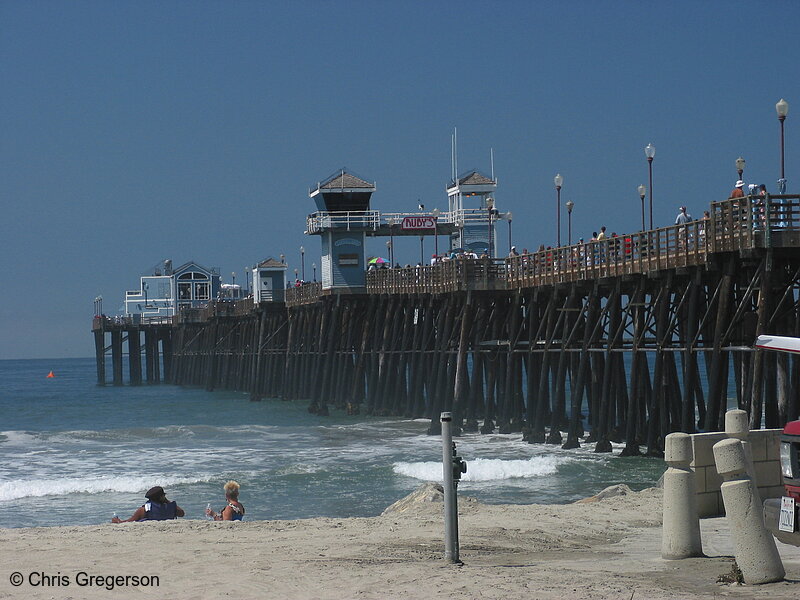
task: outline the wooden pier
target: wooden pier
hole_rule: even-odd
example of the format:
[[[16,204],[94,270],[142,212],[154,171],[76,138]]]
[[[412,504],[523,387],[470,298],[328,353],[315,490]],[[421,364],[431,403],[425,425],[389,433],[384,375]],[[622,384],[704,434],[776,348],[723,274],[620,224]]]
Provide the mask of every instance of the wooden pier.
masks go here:
[[[149,382],[152,356],[157,381],[159,340],[168,383],[248,392],[253,400],[268,397],[308,401],[310,411],[326,415],[331,407],[355,413],[431,418],[430,433],[438,432],[438,414],[451,410],[454,425],[468,431],[524,432],[525,440],[573,447],[590,442],[597,451],[610,451],[612,442],[625,442],[625,454],[662,453],[664,436],[673,431],[719,430],[731,396],[750,415],[752,428],[777,427],[799,415],[800,359],[752,349],[759,333],[800,336],[800,195],[770,196],[763,204],[755,197],[712,203],[709,219],[504,259],[454,259],[437,265],[368,271],[366,293],[332,293],[316,283],[287,290],[287,303],[212,303],[203,315],[184,311],[169,325],[153,325],[149,344],[144,330]],[[104,382],[105,333],[110,331],[115,383],[121,383],[121,342],[127,334],[130,356],[137,355],[138,334],[130,328],[95,319],[99,381]],[[141,369],[131,357],[131,383]],[[584,417],[590,425],[590,436],[584,437]]]

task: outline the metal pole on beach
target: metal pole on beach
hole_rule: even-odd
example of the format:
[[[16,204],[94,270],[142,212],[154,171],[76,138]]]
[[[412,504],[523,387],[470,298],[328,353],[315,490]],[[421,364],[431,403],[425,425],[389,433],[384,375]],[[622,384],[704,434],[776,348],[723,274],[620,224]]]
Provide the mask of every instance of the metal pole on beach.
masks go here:
[[[452,563],[459,563],[458,527],[456,490],[454,480],[453,457],[451,423],[453,415],[449,412],[442,412],[440,418],[441,422],[442,440],[443,480],[445,524],[445,559]]]

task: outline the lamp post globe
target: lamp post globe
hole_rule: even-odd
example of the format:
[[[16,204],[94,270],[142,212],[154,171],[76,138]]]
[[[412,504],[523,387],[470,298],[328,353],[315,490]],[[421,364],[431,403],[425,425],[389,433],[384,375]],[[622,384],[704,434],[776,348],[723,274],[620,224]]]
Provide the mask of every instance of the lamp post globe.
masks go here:
[[[646,187],[643,183],[638,186],[638,193],[640,197],[641,201],[641,211],[642,225],[641,230],[644,231],[645,229],[645,209],[644,202],[646,194]]]
[[[313,277],[313,281],[316,282],[316,268],[317,266],[315,262],[313,264],[312,262]]]
[[[785,177],[784,150],[784,123],[788,113],[789,105],[783,98],[775,106],[780,125],[780,178],[779,185],[781,194],[785,193],[786,182]]]
[[[571,245],[571,217],[572,211],[574,207],[574,203],[570,200],[565,203],[568,213],[568,245]]]
[[[740,180],[742,179],[742,175],[746,165],[746,162],[744,158],[740,156],[735,161],[736,168],[738,175],[738,179]]]
[[[494,199],[490,197],[486,201],[487,206],[488,228],[488,255],[491,259],[493,256],[493,233],[494,211]]]
[[[560,194],[561,188],[563,184],[563,176],[559,173],[557,173],[554,178],[554,184],[556,189],[557,195],[557,247],[561,247],[560,228]]]
[[[502,217],[508,222],[508,237],[509,255],[513,246],[512,241],[512,226],[513,214],[511,211],[507,211]]]
[[[438,208],[434,208],[431,213],[434,219],[434,224],[433,229],[434,227],[435,243],[435,253],[438,258],[438,218],[441,212]]]
[[[652,165],[656,150],[652,143],[648,143],[644,150],[648,162],[649,178],[649,198],[650,220],[650,229],[653,230],[653,192],[652,169]]]
[[[305,250],[303,246],[300,246],[301,262],[301,280],[305,282],[305,277],[304,258]]]

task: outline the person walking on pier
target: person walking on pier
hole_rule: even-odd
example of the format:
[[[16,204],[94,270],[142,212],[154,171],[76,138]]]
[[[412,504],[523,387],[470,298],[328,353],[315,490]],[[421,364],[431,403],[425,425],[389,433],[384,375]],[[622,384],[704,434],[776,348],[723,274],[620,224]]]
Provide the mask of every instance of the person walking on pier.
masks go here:
[[[679,226],[678,233],[678,238],[679,248],[688,247],[688,244],[691,237],[687,232],[686,224],[693,220],[687,211],[687,207],[681,206],[675,221],[675,224]]]
[[[687,207],[683,206],[679,207],[679,211],[674,224],[684,226],[693,220],[687,211]]]

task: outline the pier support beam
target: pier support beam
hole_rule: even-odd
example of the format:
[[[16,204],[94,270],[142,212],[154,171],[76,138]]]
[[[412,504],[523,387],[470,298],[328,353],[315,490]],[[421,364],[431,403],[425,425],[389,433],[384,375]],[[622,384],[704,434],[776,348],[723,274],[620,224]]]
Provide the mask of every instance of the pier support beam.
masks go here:
[[[97,381],[98,385],[105,385],[106,381],[105,364],[105,334],[103,330],[94,330],[95,346],[96,367],[97,375]]]

